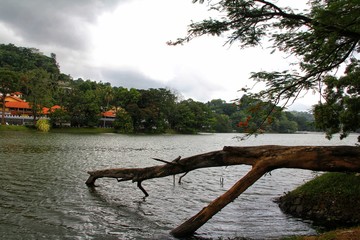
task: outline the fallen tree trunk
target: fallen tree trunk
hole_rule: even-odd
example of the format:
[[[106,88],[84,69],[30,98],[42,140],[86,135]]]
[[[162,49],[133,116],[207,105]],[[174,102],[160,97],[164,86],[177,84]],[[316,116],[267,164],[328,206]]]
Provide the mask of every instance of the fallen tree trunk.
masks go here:
[[[277,168],[294,168],[318,171],[360,172],[360,148],[351,146],[268,146],[244,147],[225,147],[221,150],[202,154],[180,159],[180,157],[170,162],[164,160],[154,159],[165,163],[164,165],[142,168],[120,168],[91,171],[87,173],[91,174],[86,182],[87,186],[95,186],[95,181],[99,178],[107,177],[116,179],[119,181],[130,181],[137,182],[139,187],[147,197],[147,192],[141,187],[141,182],[148,179],[164,177],[181,173],[186,173],[195,169],[213,167],[237,165],[243,164],[252,166],[251,170],[231,188],[221,196],[216,199],[194,216],[170,232],[176,237],[185,237],[191,235],[224,207],[236,198],[266,173]]]

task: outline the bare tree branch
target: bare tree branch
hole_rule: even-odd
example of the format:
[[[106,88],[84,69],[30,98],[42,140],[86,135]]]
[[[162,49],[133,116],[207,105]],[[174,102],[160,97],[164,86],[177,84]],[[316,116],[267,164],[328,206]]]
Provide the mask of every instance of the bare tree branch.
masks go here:
[[[213,167],[237,165],[243,164],[252,166],[251,170],[231,188],[225,193],[212,202],[197,214],[170,232],[176,237],[185,237],[191,235],[224,207],[235,199],[249,187],[265,174],[270,171],[279,168],[292,168],[305,169],[319,171],[331,171],[360,172],[360,148],[351,146],[277,146],[270,145],[266,146],[244,147],[224,147],[223,150],[215,151],[185,158],[177,160],[178,164],[168,164],[143,168],[120,168],[91,171],[87,173],[91,174],[86,182],[87,186],[94,186],[97,179],[106,177],[120,179],[120,181],[128,181],[137,182],[139,187],[147,197],[148,193],[141,187],[141,182],[148,179],[159,178],[181,173],[186,173],[195,169]]]

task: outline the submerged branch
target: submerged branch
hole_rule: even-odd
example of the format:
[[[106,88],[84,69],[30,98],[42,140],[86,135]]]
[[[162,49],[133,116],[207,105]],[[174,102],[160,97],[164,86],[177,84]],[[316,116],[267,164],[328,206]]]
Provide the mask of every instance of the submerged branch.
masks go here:
[[[137,182],[140,190],[147,196],[149,195],[141,185],[142,181],[149,179],[164,177],[181,173],[185,173],[180,179],[187,173],[195,169],[213,167],[237,165],[251,165],[252,169],[230,189],[211,203],[197,214],[170,232],[176,237],[185,237],[191,235],[224,207],[235,199],[249,187],[265,174],[270,171],[279,168],[294,168],[318,171],[360,172],[360,148],[353,146],[280,146],[268,145],[266,146],[242,147],[224,147],[223,150],[215,151],[180,159],[179,157],[171,162],[161,160],[167,164],[143,168],[118,168],[92,171],[88,172],[90,175],[86,182],[87,186],[95,186],[95,181],[100,178],[108,177],[117,179],[119,181],[128,181]]]

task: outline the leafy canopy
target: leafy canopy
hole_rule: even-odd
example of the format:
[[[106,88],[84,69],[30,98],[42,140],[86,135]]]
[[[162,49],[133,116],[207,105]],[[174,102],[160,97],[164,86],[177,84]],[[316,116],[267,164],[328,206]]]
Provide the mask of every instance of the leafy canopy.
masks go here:
[[[330,100],[328,92],[322,93],[329,83],[333,86],[332,80],[328,82],[329,76],[334,76],[341,67],[351,64],[353,69],[357,68],[360,48],[360,5],[358,0],[308,0],[309,11],[300,11],[287,7],[280,7],[277,1],[251,0],[224,0],[220,1],[208,1],[210,10],[218,12],[215,17],[190,24],[187,36],[168,43],[172,45],[182,44],[203,35],[227,36],[227,44],[238,42],[241,48],[259,46],[265,40],[270,41],[273,51],[280,51],[296,57],[297,61],[293,63],[293,69],[286,69],[282,71],[267,72],[263,71],[252,73],[251,78],[256,81],[266,83],[266,89],[257,93],[252,93],[252,97],[271,103],[273,107],[281,103],[283,108],[295,101],[303,91],[315,90],[323,94],[326,101]],[[346,128],[342,128],[344,119],[354,125],[351,130],[360,128],[359,113],[359,87],[359,77],[356,77],[350,84],[353,89],[351,94],[353,101],[347,101],[346,110],[351,110],[357,117],[350,120],[346,117],[348,113],[338,114],[339,118],[335,121],[318,125],[327,129],[329,134],[340,131],[345,136],[350,129],[347,122]],[[342,91],[343,95],[337,94],[338,99],[342,98],[346,92]],[[268,118],[273,111],[269,109],[267,113]],[[318,104],[331,107],[326,102]],[[352,75],[360,73],[352,71]],[[317,118],[318,122],[325,119]],[[324,113],[330,115],[324,109]]]
[[[51,53],[51,57],[46,56],[37,49],[32,48],[18,47],[12,44],[0,44],[0,96],[6,96],[6,95],[16,91],[21,91],[31,103],[34,119],[35,122],[37,114],[46,103],[49,102],[56,87],[58,78],[60,71],[59,67],[56,61],[56,55]],[[5,124],[5,119],[4,115],[5,109],[5,98],[2,98],[2,124]]]

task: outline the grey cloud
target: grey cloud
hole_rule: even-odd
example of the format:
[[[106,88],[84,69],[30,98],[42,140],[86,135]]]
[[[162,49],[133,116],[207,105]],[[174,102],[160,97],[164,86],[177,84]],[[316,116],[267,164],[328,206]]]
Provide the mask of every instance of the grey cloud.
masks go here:
[[[87,28],[96,21],[97,16],[103,12],[112,10],[117,5],[127,0],[63,0],[59,1],[51,0],[0,0],[0,22],[14,31],[14,33],[28,42],[39,44],[58,46],[77,50],[86,48],[86,41],[88,36]]]
[[[211,92],[220,88],[220,86],[215,86],[205,82],[205,80],[197,76],[193,76],[180,74],[177,78],[167,84],[162,83],[145,75],[132,70],[124,69],[98,69],[93,67],[86,60],[92,57],[89,54],[91,41],[89,28],[96,23],[98,16],[106,12],[111,12],[118,6],[131,0],[0,0],[0,43],[13,43],[19,46],[30,47],[36,47],[46,54],[55,53],[63,72],[71,75],[75,78],[79,77],[83,77],[98,81],[110,82],[114,86],[123,86],[129,88],[145,89],[152,88],[169,87],[178,91],[185,95],[186,97],[197,96],[198,100],[208,100],[209,96]]]
[[[102,77],[103,77],[102,81],[111,83],[112,86],[120,86],[128,88],[144,89],[153,88],[157,88],[166,87],[162,83],[141,74],[141,73],[129,70],[116,70],[110,69],[112,70],[106,70],[101,73]]]
[[[130,70],[118,69],[120,70],[108,69],[101,73],[102,81],[111,83],[112,86],[120,86],[128,88],[144,89],[155,88],[168,88],[183,95],[185,99],[192,98],[197,101],[207,102],[212,99],[210,94],[215,91],[221,89],[222,87],[218,85],[213,85],[206,83],[204,79],[195,76],[187,76],[186,79],[180,78],[175,79],[166,84],[160,82],[141,74],[141,73]]]
[[[103,83],[104,82],[109,82],[113,86],[120,86],[128,88],[144,89],[155,88],[168,88],[172,89],[177,92],[181,93],[186,99],[190,97],[197,101],[207,102],[212,99],[210,94],[217,90],[222,89],[222,87],[218,85],[212,85],[208,83],[203,79],[195,76],[187,76],[186,79],[182,79],[178,78],[171,81],[167,84],[165,84],[150,78],[138,72],[128,70],[118,69],[120,70],[108,69],[101,73]]]
[[[212,84],[204,79],[196,75],[188,75],[186,76],[181,76],[181,78],[178,78],[174,79],[170,82],[168,87],[175,89],[183,94],[186,98],[191,97],[195,99],[193,100],[204,102],[206,102],[212,99],[212,98],[211,94],[217,91],[222,90],[225,88],[219,84]]]

